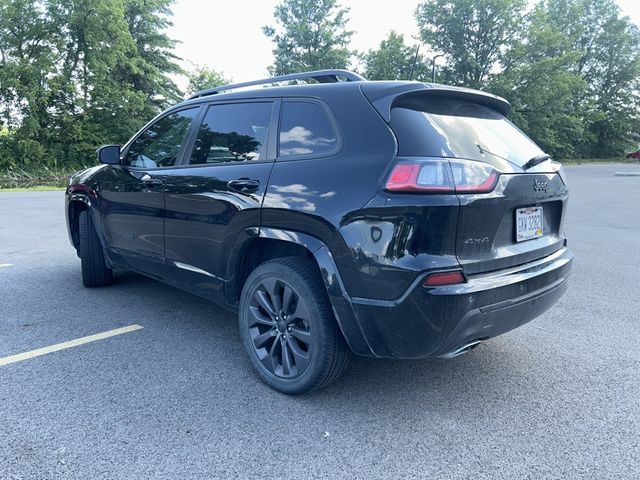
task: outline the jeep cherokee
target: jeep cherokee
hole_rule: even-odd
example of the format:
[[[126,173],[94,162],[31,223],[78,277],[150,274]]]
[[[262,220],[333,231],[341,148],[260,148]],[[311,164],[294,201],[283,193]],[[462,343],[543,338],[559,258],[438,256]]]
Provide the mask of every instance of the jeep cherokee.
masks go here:
[[[112,144],[98,150],[99,165],[73,175],[66,191],[66,215],[70,238],[80,257],[83,285],[91,288],[111,283],[114,269],[132,270],[202,296],[238,313],[241,337],[251,362],[263,381],[283,393],[300,394],[328,384],[345,369],[351,354],[387,358],[453,357],[537,317],[551,307],[565,291],[572,260],[563,229],[568,193],[563,169],[506,118],[511,106],[501,97],[474,90],[408,81],[368,81],[353,72],[327,69],[225,86],[200,92],[156,117],[121,148]]]

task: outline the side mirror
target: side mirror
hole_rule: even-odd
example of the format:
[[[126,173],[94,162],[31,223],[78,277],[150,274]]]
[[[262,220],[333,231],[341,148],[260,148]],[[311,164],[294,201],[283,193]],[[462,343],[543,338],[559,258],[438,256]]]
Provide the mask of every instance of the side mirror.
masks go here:
[[[120,145],[107,145],[103,146],[97,150],[97,158],[100,163],[107,164],[120,164]]]

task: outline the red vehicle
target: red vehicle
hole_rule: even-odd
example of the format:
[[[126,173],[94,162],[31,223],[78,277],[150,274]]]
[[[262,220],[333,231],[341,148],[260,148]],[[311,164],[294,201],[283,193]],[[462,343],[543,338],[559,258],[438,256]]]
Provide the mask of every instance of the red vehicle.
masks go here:
[[[628,159],[640,159],[640,150],[633,152],[627,154],[626,157]]]

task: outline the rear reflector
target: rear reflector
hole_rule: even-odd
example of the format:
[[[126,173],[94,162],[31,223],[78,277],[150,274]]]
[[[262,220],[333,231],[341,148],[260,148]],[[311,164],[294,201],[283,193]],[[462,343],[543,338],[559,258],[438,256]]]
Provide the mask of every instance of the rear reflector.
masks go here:
[[[395,165],[385,185],[385,190],[397,192],[450,193],[485,193],[493,190],[500,175],[489,165],[481,162],[455,159],[418,159],[410,161],[401,161]]]
[[[424,279],[423,285],[428,287],[448,285],[460,283],[465,283],[465,278],[461,271],[451,271],[447,272],[443,272],[435,273],[431,274]]]

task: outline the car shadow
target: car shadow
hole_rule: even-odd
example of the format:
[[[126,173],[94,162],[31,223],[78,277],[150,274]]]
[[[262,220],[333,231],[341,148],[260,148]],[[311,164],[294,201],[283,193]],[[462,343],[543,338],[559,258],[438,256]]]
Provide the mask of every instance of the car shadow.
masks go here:
[[[113,304],[125,309],[127,305],[136,305],[138,315],[144,311],[144,317],[134,319],[146,329],[163,332],[161,341],[190,342],[188,348],[197,353],[197,361],[188,365],[175,366],[180,369],[193,368],[195,376],[206,376],[206,365],[214,365],[227,374],[215,380],[228,384],[216,386],[226,391],[229,401],[253,397],[300,412],[312,410],[321,417],[356,418],[363,419],[363,407],[374,419],[392,418],[398,408],[402,408],[402,414],[412,416],[402,405],[419,405],[418,414],[458,415],[470,418],[480,415],[499,415],[502,409],[511,408],[513,399],[517,398],[524,408],[535,408],[535,402],[548,393],[545,376],[540,374],[541,364],[531,357],[532,352],[526,348],[526,339],[514,336],[495,339],[462,356],[452,359],[391,360],[354,357],[343,376],[326,388],[299,397],[290,397],[274,391],[262,384],[252,369],[240,340],[235,315],[206,300],[136,273],[118,272],[113,286],[96,289],[72,289],[71,294],[85,302],[101,301],[93,316],[113,315]],[[60,284],[81,282],[76,268],[56,272],[60,277]],[[187,336],[186,332],[194,332],[198,335]],[[165,335],[170,330],[171,339]]]
[[[377,359],[354,356],[345,374],[336,383],[321,391],[310,394],[317,399],[343,394],[354,389],[361,392],[363,396],[380,394],[381,387],[391,390],[395,390],[402,385],[405,395],[407,387],[414,386],[417,394],[423,393],[426,388],[432,390],[455,390],[456,395],[478,390],[492,380],[511,379],[524,373],[513,370],[513,363],[526,362],[526,352],[520,352],[503,336],[481,345],[477,349],[453,359],[444,359],[432,358],[412,360]],[[198,314],[181,319],[181,322],[192,323],[205,327],[217,335],[223,334],[231,341],[241,344],[237,330],[236,315],[225,310],[217,305],[199,297],[129,271],[118,274],[117,285],[140,289],[141,293],[151,291],[158,296],[159,307],[168,301],[179,311],[179,303],[188,303]],[[236,364],[240,359],[235,358],[231,361]],[[225,361],[217,357],[216,362]],[[246,367],[251,368],[247,360]]]

